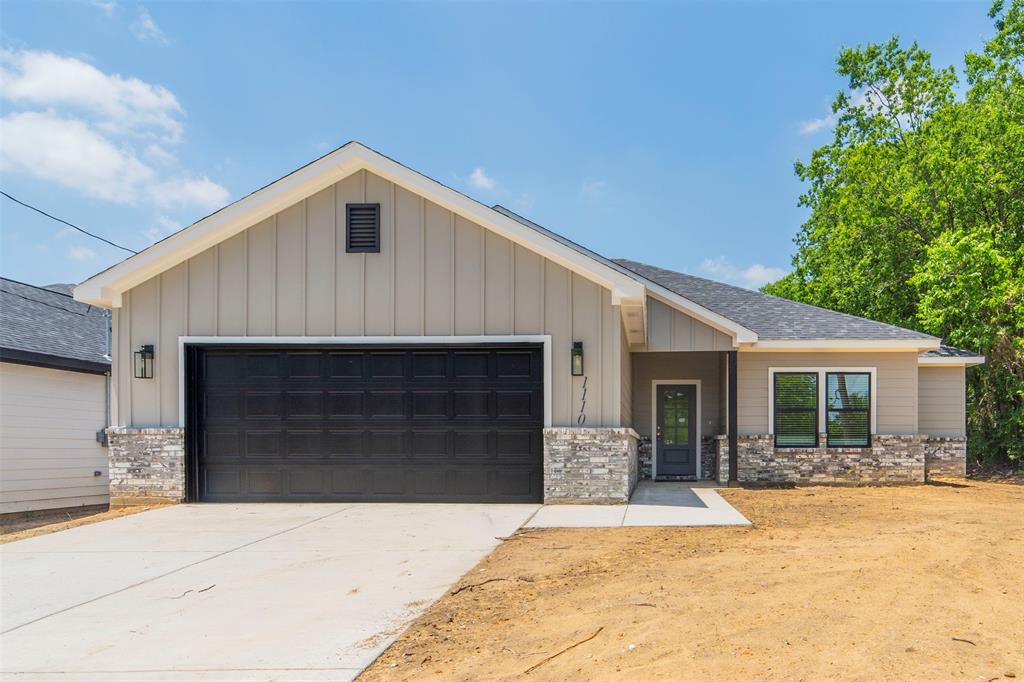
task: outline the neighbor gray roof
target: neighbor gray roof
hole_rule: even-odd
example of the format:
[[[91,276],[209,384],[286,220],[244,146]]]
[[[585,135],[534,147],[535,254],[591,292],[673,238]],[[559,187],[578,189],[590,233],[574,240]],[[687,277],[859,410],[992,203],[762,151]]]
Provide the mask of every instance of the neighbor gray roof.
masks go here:
[[[103,309],[74,301],[68,294],[0,277],[0,357],[7,360],[90,371],[101,371],[111,364],[107,354],[107,315]],[[51,285],[57,288],[66,285]]]
[[[912,339],[934,339],[929,335],[895,326],[765,294],[755,291],[624,259],[614,259],[616,263],[665,288],[753,331],[763,340],[853,339],[864,340]]]
[[[980,354],[972,351],[966,350],[951,346],[946,345],[942,345],[938,348],[925,351],[920,354],[923,357],[963,358],[975,358],[984,357]]]

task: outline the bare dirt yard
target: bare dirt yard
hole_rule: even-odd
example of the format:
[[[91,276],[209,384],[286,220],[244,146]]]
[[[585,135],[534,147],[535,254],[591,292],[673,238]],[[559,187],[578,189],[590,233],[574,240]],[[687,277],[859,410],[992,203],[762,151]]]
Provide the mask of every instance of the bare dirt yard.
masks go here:
[[[364,680],[599,679],[971,680],[1024,679],[1024,486],[972,481],[967,483],[890,488],[731,489],[721,493],[754,523],[753,528],[632,529],[626,528],[523,531],[503,543],[412,625],[360,678]]]
[[[8,515],[0,519],[0,544],[3,544],[80,526],[138,513],[154,507],[148,506],[130,506],[112,509],[102,508],[88,508],[73,510],[54,510]]]

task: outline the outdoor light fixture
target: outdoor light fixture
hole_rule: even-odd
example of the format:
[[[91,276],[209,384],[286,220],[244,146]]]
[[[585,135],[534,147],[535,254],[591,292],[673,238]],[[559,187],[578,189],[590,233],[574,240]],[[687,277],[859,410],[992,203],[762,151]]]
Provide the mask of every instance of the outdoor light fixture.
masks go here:
[[[581,376],[584,374],[583,355],[583,342],[577,341],[573,343],[571,354],[571,372],[572,376]]]
[[[141,379],[153,379],[154,346],[150,344],[140,346],[139,350],[134,353],[134,377]]]

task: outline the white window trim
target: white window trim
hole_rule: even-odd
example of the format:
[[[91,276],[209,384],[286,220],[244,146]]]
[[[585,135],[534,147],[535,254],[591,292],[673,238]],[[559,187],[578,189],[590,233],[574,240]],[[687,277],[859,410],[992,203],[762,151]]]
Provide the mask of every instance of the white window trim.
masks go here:
[[[651,479],[655,480],[657,473],[657,388],[660,385],[696,385],[696,451],[697,459],[696,478],[700,480],[702,468],[701,415],[701,380],[689,379],[665,379],[651,381],[651,442],[652,446]]]
[[[826,433],[826,374],[832,372],[870,373],[870,390],[871,394],[870,415],[870,435],[874,436],[877,432],[877,367],[768,367],[768,435],[774,435],[774,374],[779,373],[818,373],[818,434]]]
[[[481,336],[351,336],[339,337],[231,336],[178,336],[178,357],[179,426],[185,427],[185,354],[184,349],[186,344],[216,345],[356,345],[394,345],[407,344],[430,345],[449,345],[453,346],[488,343],[501,344],[511,344],[538,343],[543,344],[544,410],[544,426],[549,429],[552,425],[552,344],[550,335],[487,335]]]

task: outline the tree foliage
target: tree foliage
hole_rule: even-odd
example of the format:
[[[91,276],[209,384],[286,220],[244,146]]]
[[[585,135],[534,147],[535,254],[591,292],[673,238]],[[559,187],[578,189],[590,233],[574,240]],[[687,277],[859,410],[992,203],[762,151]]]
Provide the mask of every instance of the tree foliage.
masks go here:
[[[896,36],[884,43],[844,49],[837,59],[837,72],[848,80],[848,88],[837,96],[832,107],[837,120],[833,141],[813,151],[809,161],[795,163],[796,173],[808,186],[799,203],[811,210],[797,237],[793,272],[763,289],[768,293],[916,329],[943,337],[947,343],[984,353],[989,362],[968,372],[968,421],[971,452],[987,461],[1024,463],[1024,0],[1012,0],[1008,6],[996,1],[990,12],[996,31],[980,52],[965,55],[962,84],[954,67],[935,68],[928,53],[915,43],[904,47]]]

